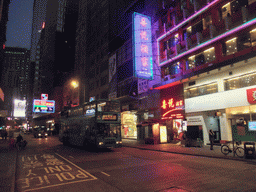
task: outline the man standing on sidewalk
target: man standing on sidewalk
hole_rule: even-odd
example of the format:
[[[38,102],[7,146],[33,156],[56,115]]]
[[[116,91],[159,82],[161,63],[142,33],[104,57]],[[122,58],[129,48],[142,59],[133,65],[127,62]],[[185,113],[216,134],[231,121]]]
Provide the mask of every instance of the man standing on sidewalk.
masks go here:
[[[209,132],[210,148],[210,150],[213,150],[213,143],[215,138],[214,137],[214,133],[212,129],[210,129]]]

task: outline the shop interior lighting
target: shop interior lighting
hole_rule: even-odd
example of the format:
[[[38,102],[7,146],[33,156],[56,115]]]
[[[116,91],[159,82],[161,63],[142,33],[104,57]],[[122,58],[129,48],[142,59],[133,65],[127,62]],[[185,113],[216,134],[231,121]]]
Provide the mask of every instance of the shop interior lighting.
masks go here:
[[[193,53],[195,51],[196,51],[217,41],[239,31],[244,29],[245,28],[250,26],[256,24],[256,18],[253,19],[237,27],[222,34],[201,44],[191,49],[176,56],[172,58],[161,63],[160,62],[160,56],[159,59],[159,66],[162,66],[171,61],[173,61],[179,59],[184,56]],[[159,40],[157,43],[158,53],[159,51]]]
[[[225,42],[228,43],[232,41],[234,41],[238,38],[236,37],[231,39],[227,41]]]
[[[255,32],[256,32],[256,28],[252,30],[251,29],[250,33]]]

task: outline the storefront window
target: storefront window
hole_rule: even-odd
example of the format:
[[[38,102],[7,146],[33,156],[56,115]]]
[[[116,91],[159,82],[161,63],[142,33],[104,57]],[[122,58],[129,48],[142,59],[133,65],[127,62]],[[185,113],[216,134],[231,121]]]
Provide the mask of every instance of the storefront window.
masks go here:
[[[121,115],[121,122],[122,126],[121,133],[122,138],[126,138],[137,139],[137,115],[134,113],[129,111],[127,112],[123,112]]]

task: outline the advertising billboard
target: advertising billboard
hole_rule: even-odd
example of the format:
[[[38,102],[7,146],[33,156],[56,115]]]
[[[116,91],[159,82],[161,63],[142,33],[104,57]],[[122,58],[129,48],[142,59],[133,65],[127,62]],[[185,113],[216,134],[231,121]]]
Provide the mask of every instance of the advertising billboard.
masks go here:
[[[152,80],[153,78],[153,70],[152,49],[152,44],[151,23],[151,17],[134,12],[133,17],[133,56],[134,76],[135,76],[142,79],[147,79]]]
[[[26,100],[16,100],[18,99],[14,100],[14,117],[25,117],[26,107]]]
[[[33,104],[33,112],[38,113],[54,113],[55,111],[55,101],[53,100],[40,100],[34,99]]]

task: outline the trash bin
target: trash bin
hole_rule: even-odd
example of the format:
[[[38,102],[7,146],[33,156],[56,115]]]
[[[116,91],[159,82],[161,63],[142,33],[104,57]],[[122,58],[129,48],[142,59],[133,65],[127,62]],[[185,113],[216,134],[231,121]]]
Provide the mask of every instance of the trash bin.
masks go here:
[[[251,159],[256,157],[254,155],[255,151],[255,143],[253,142],[245,142],[244,145],[244,157],[247,159]]]

